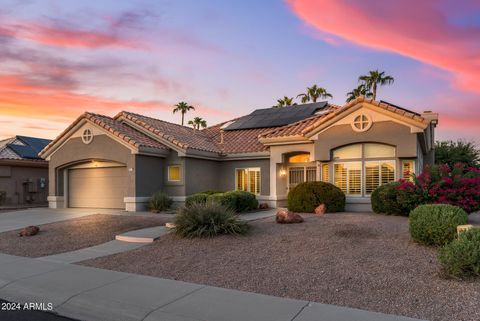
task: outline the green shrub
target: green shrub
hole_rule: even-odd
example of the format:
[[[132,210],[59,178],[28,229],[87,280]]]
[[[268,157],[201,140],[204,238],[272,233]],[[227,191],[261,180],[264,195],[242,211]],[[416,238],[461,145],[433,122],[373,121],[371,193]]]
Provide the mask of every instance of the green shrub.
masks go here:
[[[227,201],[224,196],[224,193],[216,193],[214,194],[208,195],[207,200],[207,202],[215,202],[223,205],[229,207],[234,210],[234,204],[227,204]]]
[[[409,222],[410,233],[413,239],[418,242],[429,245],[443,245],[452,241],[456,234],[456,229],[458,225],[462,225],[468,223],[468,214],[462,209],[453,205],[441,204],[420,205],[410,213]]]
[[[193,238],[194,237],[212,237],[221,234],[243,235],[248,232],[249,226],[247,222],[239,219],[233,209],[214,201],[208,201],[205,203],[194,203],[190,206],[179,209],[175,218],[175,225],[174,232],[181,237]]]
[[[239,213],[253,210],[258,208],[259,204],[256,198],[255,194],[243,191],[232,191],[224,193],[225,203],[230,206],[234,206],[236,212]]]
[[[201,202],[205,203],[206,201],[215,202],[219,203],[232,209],[236,212],[239,213],[251,210],[258,208],[258,202],[254,194],[248,192],[240,191],[232,191],[224,193],[218,193],[207,195],[202,193],[201,196],[194,196],[200,194],[195,194],[191,196],[191,201],[187,197],[186,206],[190,206],[193,201]]]
[[[391,215],[403,215],[408,216],[411,210],[415,208],[417,204],[416,199],[416,195],[405,190],[399,189],[400,183],[398,182],[387,183],[376,188],[371,195],[371,201],[372,209],[375,213],[379,213]]]
[[[456,239],[442,247],[439,252],[439,258],[443,271],[448,275],[457,277],[480,276],[480,228],[476,228],[460,233],[457,239]]]
[[[339,188],[332,184],[324,182],[304,182],[292,188],[288,194],[288,209],[295,212],[300,212],[309,213],[313,212],[316,207],[322,203],[326,204],[327,212],[340,212],[345,210],[345,195]]]
[[[168,209],[172,206],[173,202],[173,201],[168,195],[163,192],[156,192],[151,198],[149,202],[149,208],[151,211],[158,212],[163,211]]]
[[[206,202],[209,195],[206,193],[195,193],[197,194],[193,194],[187,197],[185,201],[185,206],[190,206],[194,203],[204,203]]]
[[[205,194],[209,195],[223,193],[222,191],[210,190],[208,190],[200,193]]]

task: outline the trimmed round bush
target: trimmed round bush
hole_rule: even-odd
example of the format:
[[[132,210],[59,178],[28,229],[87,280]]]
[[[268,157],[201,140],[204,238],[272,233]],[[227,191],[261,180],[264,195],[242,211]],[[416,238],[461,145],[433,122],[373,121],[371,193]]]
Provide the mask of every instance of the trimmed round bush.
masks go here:
[[[224,195],[226,204],[233,205],[237,213],[249,211],[257,209],[259,205],[258,201],[256,198],[255,194],[249,192],[241,191],[232,191],[224,193]]]
[[[251,193],[242,191],[232,191],[224,193],[217,193],[209,195],[203,194],[203,196],[197,198],[202,202],[208,201],[215,202],[219,203],[232,209],[237,213],[253,210],[258,208],[258,202],[255,195]],[[199,194],[195,194],[191,196],[198,195]],[[190,202],[186,205],[189,206]],[[205,200],[202,199],[205,197]]]
[[[439,260],[443,270],[447,275],[455,277],[461,277],[480,276],[480,228],[475,228],[466,231],[459,234],[458,238],[442,247],[439,251]]]
[[[154,212],[158,212],[162,211],[167,210],[172,206],[173,202],[172,198],[171,198],[166,194],[163,192],[155,192],[157,193],[153,194],[149,202],[149,209]]]
[[[245,234],[249,231],[249,226],[247,222],[239,219],[233,209],[214,201],[208,201],[205,203],[194,203],[190,206],[179,209],[174,221],[175,225],[174,232],[179,236],[188,238],[201,237],[211,237],[222,234],[241,235]]]
[[[224,193],[214,193],[216,194],[212,194],[208,195],[207,200],[207,202],[215,202],[223,205],[235,210],[234,205],[236,204],[232,203],[228,204],[227,201],[224,196]]]
[[[345,210],[345,195],[339,188],[332,184],[324,182],[304,182],[292,188],[288,194],[288,210],[295,212],[312,213],[317,206],[323,203],[326,205],[327,212],[341,212]]]
[[[391,182],[378,187],[371,193],[371,200],[372,210],[376,213],[391,215],[403,215],[408,216],[411,210],[415,207],[416,203],[415,199],[416,195],[406,190],[399,189],[400,183],[398,182]]]
[[[195,193],[197,194],[193,194],[187,197],[185,201],[185,206],[190,206],[194,203],[204,203],[206,202],[209,195],[210,194],[204,193]]]
[[[427,205],[421,205],[410,212],[409,223],[410,233],[413,239],[418,242],[429,245],[437,245],[441,246],[450,242],[455,238],[457,225],[467,224],[468,220],[468,214],[462,209],[453,205],[441,204],[429,204]]]

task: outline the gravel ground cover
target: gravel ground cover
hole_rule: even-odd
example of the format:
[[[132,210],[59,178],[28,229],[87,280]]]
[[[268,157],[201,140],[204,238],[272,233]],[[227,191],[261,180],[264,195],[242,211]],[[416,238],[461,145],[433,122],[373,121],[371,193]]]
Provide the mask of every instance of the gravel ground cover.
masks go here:
[[[76,250],[100,244],[113,240],[115,235],[129,231],[153,226],[164,225],[169,219],[162,217],[94,214],[70,220],[41,225],[39,234],[28,237],[18,237],[19,230],[0,233],[0,252],[17,256],[38,257],[62,253]]]
[[[278,225],[271,218],[254,222],[252,232],[246,237],[223,236],[211,239],[180,239],[173,235],[166,235],[152,244],[132,251],[86,261],[79,264],[109,269],[260,293],[283,297],[295,298],[431,320],[480,320],[480,281],[462,281],[442,278],[439,274],[435,249],[415,244],[409,239],[407,218],[369,214],[329,214],[322,217],[304,215],[306,223],[289,225]]]

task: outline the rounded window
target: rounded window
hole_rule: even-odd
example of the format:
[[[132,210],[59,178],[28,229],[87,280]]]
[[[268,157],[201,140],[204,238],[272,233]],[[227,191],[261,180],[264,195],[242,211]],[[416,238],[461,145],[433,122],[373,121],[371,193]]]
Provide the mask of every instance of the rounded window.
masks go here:
[[[91,130],[91,129],[88,129],[88,128],[83,131],[82,138],[83,143],[88,144],[90,144],[93,140],[93,134]]]
[[[372,123],[371,118],[367,115],[362,113],[362,114],[359,115],[355,117],[352,123],[352,127],[354,131],[361,132],[366,131],[371,127]]]

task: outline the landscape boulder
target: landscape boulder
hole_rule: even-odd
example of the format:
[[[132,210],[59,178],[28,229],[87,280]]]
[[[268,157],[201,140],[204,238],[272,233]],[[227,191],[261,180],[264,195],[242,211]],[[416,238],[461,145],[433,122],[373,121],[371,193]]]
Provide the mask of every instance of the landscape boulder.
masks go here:
[[[276,214],[276,222],[282,224],[300,223],[304,221],[303,218],[299,214],[291,212],[286,209],[279,209]]]
[[[326,205],[323,203],[321,204],[315,208],[315,214],[318,215],[324,215],[326,212]]]
[[[39,230],[40,230],[39,227],[35,226],[27,226],[18,234],[20,237],[27,236],[32,236],[38,234]]]
[[[259,205],[259,209],[265,210],[263,209],[268,209],[269,207],[267,203],[262,203]]]

